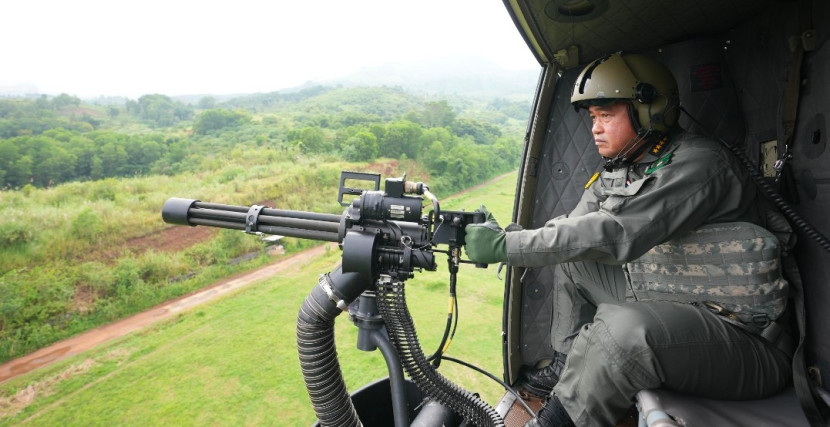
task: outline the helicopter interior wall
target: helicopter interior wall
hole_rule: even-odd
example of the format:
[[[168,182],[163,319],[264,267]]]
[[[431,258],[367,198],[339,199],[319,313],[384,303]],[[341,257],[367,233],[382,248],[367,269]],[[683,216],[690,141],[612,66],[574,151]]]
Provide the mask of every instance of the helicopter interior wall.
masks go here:
[[[759,160],[763,141],[781,140],[780,105],[793,57],[787,40],[790,36],[800,33],[797,14],[791,3],[774,3],[769,11],[720,37],[694,40],[665,46],[648,52],[664,62],[677,76],[683,107],[704,125],[699,127],[685,115],[681,115],[681,125],[691,132],[716,135],[731,143],[744,145],[752,160]],[[526,168],[526,173],[536,175],[535,203],[528,228],[538,228],[550,219],[567,213],[576,205],[590,176],[601,167],[601,159],[596,152],[590,130],[590,120],[584,112],[575,112],[569,101],[571,89],[580,67],[563,72],[555,87],[543,146],[533,168]],[[802,87],[796,137],[791,164],[794,173],[798,202],[793,207],[824,235],[830,235],[830,155],[826,148],[826,112],[830,111],[830,50],[825,30],[818,28],[818,49],[805,55],[802,69],[805,83]],[[826,385],[830,380],[830,343],[826,325],[830,324],[830,311],[823,309],[830,301],[830,255],[803,235],[799,237],[798,260],[805,283],[808,315],[808,363],[819,366]],[[520,346],[522,365],[532,365],[551,356],[550,331],[555,318],[551,289],[555,279],[552,266],[525,271],[523,279]],[[824,23],[830,20],[830,2],[813,1],[813,23]]]
[[[758,17],[730,35],[732,42],[727,56],[732,75],[740,82],[738,89],[739,100],[746,122],[746,143],[751,153],[760,151],[758,146],[771,137],[783,142],[780,109],[793,60],[788,41],[789,37],[801,33],[798,12],[790,3],[776,3],[767,13]],[[830,18],[830,1],[812,0],[810,18],[816,31],[814,51],[805,54],[801,67],[802,76],[795,136],[791,149],[793,157],[789,162],[792,172],[792,190],[787,197],[796,211],[824,236],[830,236],[830,161],[830,153],[827,149],[826,117],[830,109],[830,36],[827,23]],[[807,363],[818,368],[825,390],[830,382],[830,334],[827,327],[830,322],[830,313],[826,308],[830,303],[830,254],[803,233],[799,231],[796,257],[804,284],[807,318]],[[785,149],[779,142],[779,150]]]

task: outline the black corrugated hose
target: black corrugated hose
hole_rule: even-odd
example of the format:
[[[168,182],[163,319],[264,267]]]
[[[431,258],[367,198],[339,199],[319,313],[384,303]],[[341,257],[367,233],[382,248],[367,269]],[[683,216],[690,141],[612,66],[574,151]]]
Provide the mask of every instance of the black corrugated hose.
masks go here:
[[[304,379],[313,407],[321,426],[351,427],[362,426],[347,390],[337,357],[334,334],[334,319],[342,312],[328,296],[324,288],[329,282],[329,274],[320,277],[318,284],[308,296],[299,310],[297,322],[297,343],[300,363]]]
[[[332,273],[338,283],[350,280],[349,273],[343,274],[339,268],[334,272],[321,276],[317,285],[307,297],[298,312],[297,327],[297,344],[302,373],[313,407],[321,426],[362,426],[345,384],[337,357],[334,334],[334,319],[343,312],[325,291],[333,284]],[[390,342],[395,346],[404,370],[423,392],[458,413],[471,423],[481,427],[504,427],[503,420],[493,408],[477,396],[457,386],[437,372],[425,357],[418,341],[414,325],[406,305],[403,282],[379,284],[377,291],[378,308],[385,322]]]
[[[496,411],[488,404],[475,395],[457,386],[437,372],[424,355],[416,335],[415,328],[406,303],[403,282],[385,282],[378,285],[378,307],[386,325],[390,340],[397,350],[404,369],[409,376],[422,391],[439,402],[449,407],[473,424],[481,427],[490,426],[504,426],[503,421]]]

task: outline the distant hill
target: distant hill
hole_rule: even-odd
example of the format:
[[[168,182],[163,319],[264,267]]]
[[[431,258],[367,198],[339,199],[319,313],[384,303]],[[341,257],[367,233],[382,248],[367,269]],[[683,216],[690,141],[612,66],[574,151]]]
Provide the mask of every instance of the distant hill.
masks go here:
[[[416,95],[431,97],[439,96],[444,97],[450,96],[490,100],[500,98],[516,101],[532,100],[540,70],[508,70],[492,62],[481,58],[469,57],[453,57],[448,58],[409,63],[393,63],[370,67],[365,67],[353,73],[344,76],[321,81],[310,81],[300,86],[288,88],[265,94],[235,94],[211,95],[218,102],[223,102],[237,98],[250,99],[251,97],[299,94],[301,98],[309,92],[320,91],[322,87],[388,87],[399,88]],[[179,102],[194,104],[208,94],[173,96]]]
[[[272,112],[285,111],[332,114],[351,113],[369,114],[389,119],[420,107],[424,100],[404,89],[399,87],[379,87],[348,86],[341,84],[310,86],[294,91],[282,91],[238,96],[222,102],[221,106],[247,109],[253,111],[268,111]]]
[[[417,94],[435,95],[437,94],[481,98],[529,99],[535,89],[540,70],[507,70],[494,63],[481,58],[464,58],[454,57],[430,61],[406,64],[398,63],[365,68],[346,76],[330,80],[322,83],[349,86],[397,86]]]
[[[384,87],[399,88],[414,95],[430,97],[454,97],[490,100],[500,98],[512,101],[532,99],[539,75],[539,70],[508,70],[491,61],[475,57],[447,57],[447,58],[408,63],[393,63],[370,67],[365,67],[351,74],[322,81],[311,81],[296,87],[285,88],[265,95],[278,94],[286,95],[317,90],[321,87]],[[185,104],[195,105],[204,97],[211,97],[217,102],[224,102],[235,98],[264,95],[261,93],[212,94],[204,94],[177,95],[170,97]],[[20,97],[35,98],[41,95],[36,86],[29,84],[0,86],[0,97]],[[86,101],[98,105],[124,105],[128,98],[121,96],[100,96]]]
[[[14,84],[0,85],[0,97],[33,97],[39,92],[38,88],[34,85],[29,83],[20,83]]]

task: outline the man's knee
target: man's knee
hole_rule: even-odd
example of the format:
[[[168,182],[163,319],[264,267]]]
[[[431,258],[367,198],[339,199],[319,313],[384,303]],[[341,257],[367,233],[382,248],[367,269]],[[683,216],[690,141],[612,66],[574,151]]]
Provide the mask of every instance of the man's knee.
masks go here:
[[[636,392],[643,389],[659,387],[662,381],[662,371],[649,346],[650,329],[655,325],[649,312],[634,304],[600,304],[592,323],[585,325],[575,340],[564,371],[554,392],[561,400],[568,413],[577,421],[597,418],[616,419],[628,409]]]
[[[623,355],[639,354],[650,349],[653,334],[660,333],[661,327],[660,323],[646,306],[638,303],[630,303],[626,304],[600,304],[594,319],[595,325],[604,329],[605,340],[609,340],[606,347],[612,347]]]

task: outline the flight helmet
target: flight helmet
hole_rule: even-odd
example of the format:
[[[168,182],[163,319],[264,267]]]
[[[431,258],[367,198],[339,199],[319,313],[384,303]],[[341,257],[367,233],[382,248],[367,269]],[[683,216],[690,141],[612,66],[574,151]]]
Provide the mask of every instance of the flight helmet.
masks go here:
[[[645,55],[637,54],[625,54],[618,52],[597,59],[584,68],[576,80],[570,102],[577,108],[587,108],[591,105],[606,105],[619,100],[629,101],[629,117],[634,128],[641,137],[655,133],[664,134],[676,126],[679,113],[679,99],[677,82],[670,70],[661,63]]]

